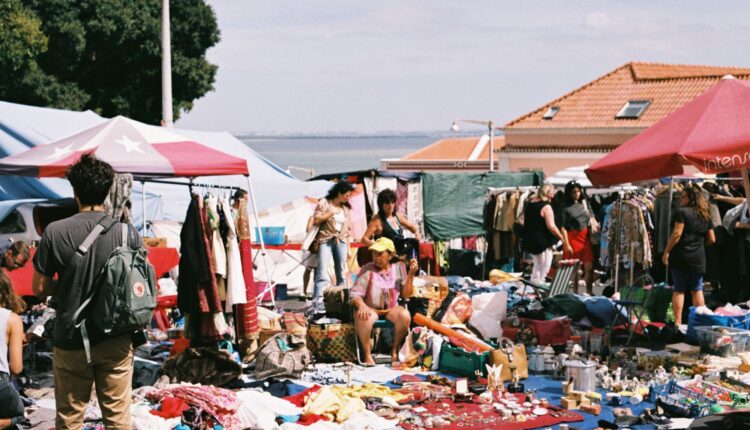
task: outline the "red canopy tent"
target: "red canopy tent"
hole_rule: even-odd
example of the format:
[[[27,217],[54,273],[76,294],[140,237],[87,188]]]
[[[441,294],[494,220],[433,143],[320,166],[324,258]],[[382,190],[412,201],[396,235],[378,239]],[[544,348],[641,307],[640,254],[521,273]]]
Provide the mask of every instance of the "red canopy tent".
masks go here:
[[[248,187],[253,206],[257,209],[246,160],[214,149],[173,132],[166,128],[148,125],[121,116],[117,116],[98,125],[62,139],[32,148],[27,151],[0,159],[0,175],[11,175],[45,177],[63,177],[68,167],[86,153],[91,153],[110,164],[116,172],[133,174],[137,178],[189,177],[227,175],[245,175],[248,179]],[[260,240],[264,264],[268,274],[264,241],[261,235]],[[257,212],[254,208],[256,224],[258,224]]]
[[[750,164],[750,83],[725,76],[719,83],[638,135],[629,140],[584,171],[595,186],[604,186],[672,176],[683,175],[683,165],[692,165],[705,173],[717,173],[741,170],[747,178],[747,169]]]
[[[99,158],[107,162],[119,173],[129,173],[139,177],[191,177],[215,175],[249,175],[246,160],[221,152],[172,132],[165,128],[147,125],[124,117],[119,116],[81,132],[45,145],[37,146],[27,151],[0,159],[0,174],[43,177],[63,177],[67,167],[74,163],[85,153],[93,153]]]

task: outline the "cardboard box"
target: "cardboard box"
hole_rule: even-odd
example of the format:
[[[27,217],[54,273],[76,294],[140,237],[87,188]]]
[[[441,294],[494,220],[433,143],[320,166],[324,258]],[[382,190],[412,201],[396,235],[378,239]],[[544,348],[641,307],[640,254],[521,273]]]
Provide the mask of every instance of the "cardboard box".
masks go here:
[[[574,399],[566,398],[568,397],[564,397],[562,398],[561,399],[561,407],[565,409],[578,409],[578,404]]]
[[[580,400],[579,401],[579,405],[582,409],[585,406],[590,406],[591,404],[591,400],[585,397],[584,397]]]
[[[593,405],[583,406],[581,408],[582,411],[588,413],[598,416],[601,412],[601,405],[599,404],[591,404]]]
[[[152,247],[165,248],[167,247],[167,242],[166,238],[162,237],[159,237],[155,238],[144,238],[144,245],[148,247]]]

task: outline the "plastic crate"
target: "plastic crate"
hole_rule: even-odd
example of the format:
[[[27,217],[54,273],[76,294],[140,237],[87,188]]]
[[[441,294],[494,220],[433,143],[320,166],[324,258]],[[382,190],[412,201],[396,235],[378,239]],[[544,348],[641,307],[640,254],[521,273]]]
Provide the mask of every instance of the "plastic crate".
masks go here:
[[[446,342],[442,345],[440,353],[439,371],[455,375],[467,377],[473,379],[477,378],[476,372],[480,371],[483,376],[487,375],[486,364],[490,364],[490,352],[478,353],[472,352],[468,352],[462,348],[451,345]]]
[[[699,418],[710,414],[710,408],[716,401],[708,398],[694,391],[684,387],[675,381],[670,381],[667,385],[663,385],[651,387],[649,395],[649,401],[652,401],[666,410],[671,414],[691,418]]]
[[[696,326],[695,330],[700,346],[701,352],[723,357],[725,357],[746,351],[748,344],[748,340],[750,337],[750,331],[741,329],[719,326]]]
[[[260,227],[260,233],[257,227],[255,229],[255,242],[259,242],[261,234],[265,245],[283,245],[285,242],[285,227],[281,226],[275,227]]]

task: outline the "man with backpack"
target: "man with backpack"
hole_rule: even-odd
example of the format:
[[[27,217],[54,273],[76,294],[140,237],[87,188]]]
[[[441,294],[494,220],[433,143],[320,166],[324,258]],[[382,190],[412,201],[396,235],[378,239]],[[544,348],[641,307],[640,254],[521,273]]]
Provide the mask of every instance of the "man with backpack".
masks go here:
[[[72,186],[79,211],[76,215],[50,224],[46,227],[33,260],[35,270],[32,287],[35,294],[41,297],[52,296],[57,313],[53,339],[53,368],[55,381],[56,429],[81,428],[94,385],[106,429],[131,429],[130,407],[133,366],[133,350],[137,332],[128,325],[125,330],[119,330],[117,321],[107,329],[92,326],[86,320],[118,319],[125,308],[126,317],[132,306],[140,310],[141,305],[129,300],[144,298],[154,301],[153,268],[149,272],[140,236],[132,225],[117,222],[107,215],[103,205],[114,179],[114,171],[110,165],[90,154],[85,154],[67,170],[66,177]],[[131,266],[124,265],[123,254],[130,258],[143,258],[139,266],[145,277],[131,283]],[[118,296],[119,281],[110,282],[114,265],[118,265],[131,290]],[[110,304],[102,304],[105,296],[117,295]],[[124,308],[122,300],[128,300]]]

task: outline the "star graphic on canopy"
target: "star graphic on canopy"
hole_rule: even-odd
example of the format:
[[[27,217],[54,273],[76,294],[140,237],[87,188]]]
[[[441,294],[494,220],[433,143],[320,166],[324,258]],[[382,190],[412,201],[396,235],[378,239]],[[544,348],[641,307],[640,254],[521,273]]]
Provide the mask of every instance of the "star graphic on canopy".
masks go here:
[[[142,142],[134,141],[130,140],[127,136],[123,135],[120,139],[114,141],[122,145],[123,145],[127,153],[134,152],[138,152],[144,154],[146,153],[140,148]]]
[[[61,159],[67,155],[73,152],[71,148],[72,148],[73,144],[69,144],[69,145],[62,147],[55,147],[54,149],[55,153],[48,156],[46,158],[51,160],[56,161]]]

